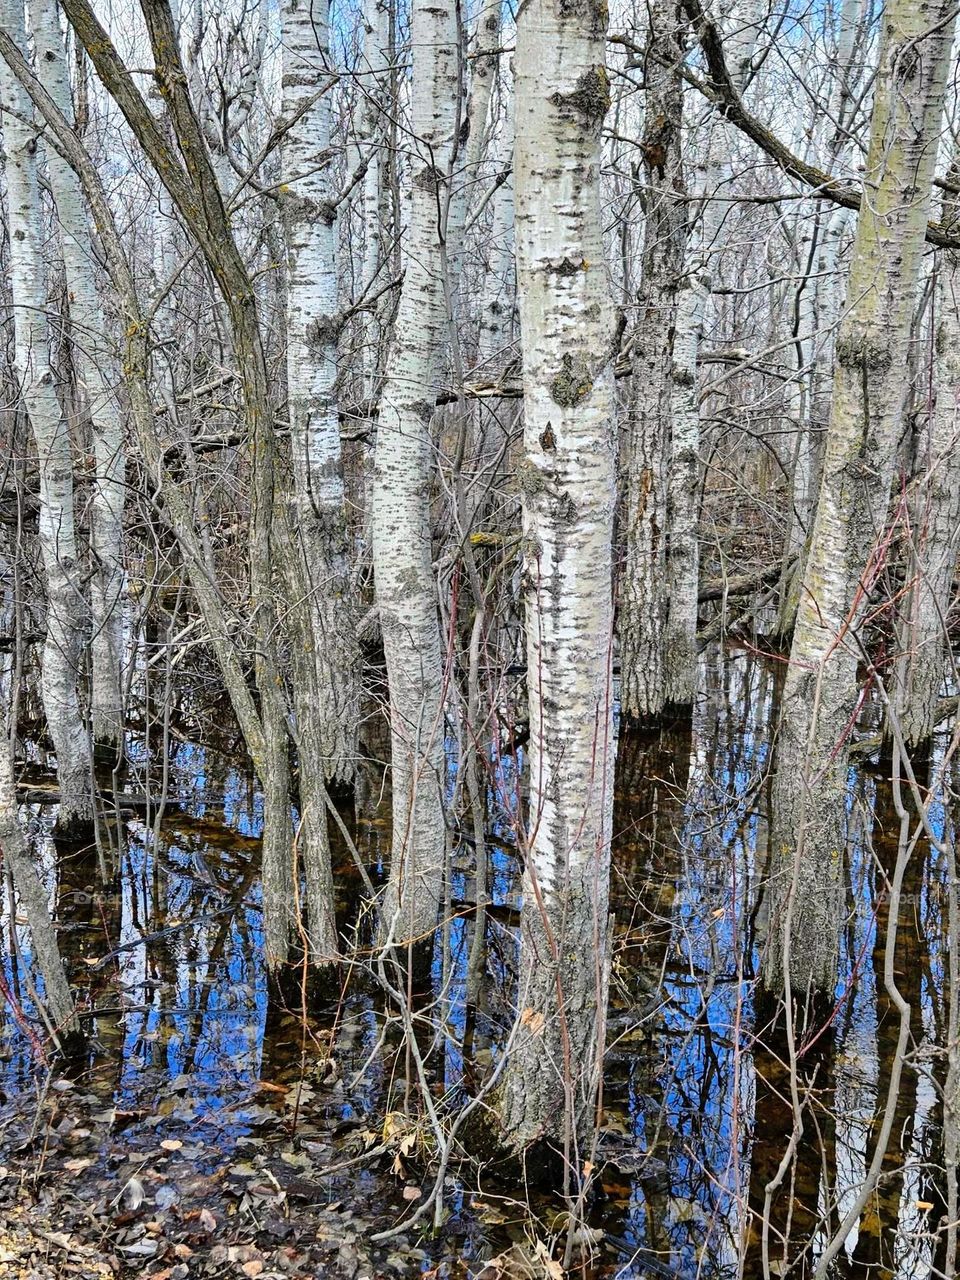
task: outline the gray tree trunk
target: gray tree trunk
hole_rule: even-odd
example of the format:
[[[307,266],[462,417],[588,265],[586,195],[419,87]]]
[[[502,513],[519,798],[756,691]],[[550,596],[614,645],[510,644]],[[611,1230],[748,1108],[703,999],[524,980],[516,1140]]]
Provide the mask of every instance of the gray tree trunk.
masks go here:
[[[657,716],[666,698],[663,659],[667,605],[667,490],[674,377],[673,352],[678,293],[683,267],[687,225],[681,149],[682,105],[682,26],[675,0],[655,0],[650,13],[650,36],[647,50],[644,128],[642,142],[646,192],[643,254],[634,345],[624,520],[625,558],[618,599],[622,713],[631,719]]]
[[[889,0],[882,19],[882,37],[864,185],[870,196],[859,215],[844,318],[837,339],[833,399],[817,508],[782,702],[771,815],[771,931],[764,978],[771,987],[787,985],[799,996],[810,987],[832,991],[842,913],[849,739],[858,701],[857,671],[861,622],[869,607],[878,544],[884,528],[905,392],[904,365],[917,291],[955,16],[947,0]]]
[[[910,505],[911,522],[906,566],[907,582],[898,620],[898,651],[894,678],[893,705],[906,746],[914,750],[928,745],[936,724],[936,710],[944,679],[944,665],[948,647],[947,618],[952,601],[960,530],[960,470],[956,462],[960,433],[960,254],[952,250],[941,250],[933,281],[935,399],[923,418],[913,466],[914,479]],[[954,195],[944,198],[941,222],[948,227],[960,227],[960,205]],[[960,166],[955,160],[947,177],[953,185],[960,183]]]
[[[696,640],[699,575],[700,413],[698,368],[700,347],[718,262],[722,229],[727,207],[722,198],[727,192],[733,143],[731,125],[717,117],[710,131],[702,193],[705,198],[699,221],[688,245],[688,275],[678,301],[673,367],[672,434],[668,488],[669,523],[667,570],[667,607],[663,646],[664,697],[670,703],[681,705],[692,703],[696,682],[697,644]],[[735,87],[741,91],[747,80],[763,10],[759,0],[736,0],[728,13],[729,31],[725,42],[728,64]]]

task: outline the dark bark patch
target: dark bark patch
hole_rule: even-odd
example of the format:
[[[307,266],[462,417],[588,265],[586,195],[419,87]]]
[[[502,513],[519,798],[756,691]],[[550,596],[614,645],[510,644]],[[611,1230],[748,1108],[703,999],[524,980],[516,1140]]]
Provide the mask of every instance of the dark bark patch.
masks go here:
[[[518,464],[515,471],[516,485],[520,493],[530,497],[534,497],[542,493],[546,485],[546,481],[542,470],[528,457],[521,460]]]
[[[425,426],[429,426],[434,414],[435,408],[435,402],[424,399],[413,402],[410,406],[410,410],[419,417]]]
[[[889,342],[880,340],[865,333],[843,335],[837,342],[836,347],[837,360],[840,365],[848,367],[858,367],[873,373],[883,373],[890,369],[892,358]]]
[[[563,356],[561,370],[553,379],[550,385],[550,394],[555,403],[564,408],[570,408],[580,404],[591,392],[593,385],[593,378],[589,363],[584,357],[567,355]]]
[[[326,348],[338,341],[341,326],[337,317],[326,315],[316,316],[307,326],[305,333],[305,339],[308,346],[322,353]]]
[[[573,91],[569,94],[556,93],[550,98],[554,105],[563,110],[575,113],[588,123],[596,125],[601,122],[610,105],[610,86],[606,68],[600,64],[586,70],[579,78]]]
[[[571,277],[575,275],[584,267],[584,263],[582,259],[577,260],[570,258],[564,258],[555,269],[557,275],[564,277]]]
[[[443,174],[434,166],[427,165],[415,173],[413,177],[414,186],[421,190],[436,194],[440,189],[444,182]]]

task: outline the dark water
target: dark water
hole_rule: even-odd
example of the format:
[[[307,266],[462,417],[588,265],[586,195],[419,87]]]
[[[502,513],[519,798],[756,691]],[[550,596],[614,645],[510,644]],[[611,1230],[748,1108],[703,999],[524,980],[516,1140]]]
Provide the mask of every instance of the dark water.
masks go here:
[[[887,782],[868,762],[852,778],[849,914],[834,1008],[799,1051],[804,1133],[767,1214],[768,1270],[761,1257],[765,1188],[777,1173],[794,1122],[785,1036],[754,988],[765,927],[766,780],[779,662],[743,651],[706,654],[693,724],[621,740],[618,757],[612,895],[617,921],[600,1145],[605,1198],[590,1211],[596,1251],[589,1275],[803,1276],[857,1194],[875,1148],[900,1022],[883,988],[884,872],[892,870],[897,824]],[[259,801],[248,777],[210,746],[173,744],[168,794],[157,835],[154,816],[124,812],[104,827],[105,860],[118,874],[104,889],[95,850],[74,851],[55,875],[50,807],[25,806],[34,846],[57,906],[62,941],[94,1040],[89,1062],[58,1098],[64,1139],[97,1197],[136,1176],[162,1212],[229,1202],[238,1215],[270,1212],[269,1158],[314,1205],[349,1203],[349,1218],[388,1226],[412,1210],[402,1188],[432,1185],[418,1137],[396,1166],[409,1064],[392,1032],[382,1041],[382,1001],[362,975],[317,1018],[268,1007],[257,880]],[[845,1277],[929,1275],[942,1261],[946,912],[946,869],[922,842],[904,883],[895,970],[911,1011],[911,1043],[879,1187],[834,1269]],[[508,756],[489,764],[492,887],[486,985],[466,1062],[463,984],[475,892],[470,847],[455,849],[451,922],[437,947],[431,1069],[439,1104],[455,1106],[472,1073],[489,1066],[510,1016],[510,978],[515,969],[517,872],[510,834],[518,811],[516,761]],[[548,1274],[535,1249],[559,1233],[558,1205],[451,1177],[444,1191],[448,1218],[438,1240],[413,1232],[383,1274],[473,1275],[512,1248],[516,1275]],[[21,1025],[6,1006],[2,1031],[5,1141],[22,1132],[44,1081]],[[349,824],[368,866],[380,867],[390,832],[374,768]],[[6,886],[3,925],[5,977],[17,1001],[29,1011],[29,936],[12,918]],[[343,928],[354,928],[360,885],[345,847],[335,849]],[[148,762],[144,757],[124,785],[136,790]],[[938,833],[949,819],[941,805],[931,814]]]

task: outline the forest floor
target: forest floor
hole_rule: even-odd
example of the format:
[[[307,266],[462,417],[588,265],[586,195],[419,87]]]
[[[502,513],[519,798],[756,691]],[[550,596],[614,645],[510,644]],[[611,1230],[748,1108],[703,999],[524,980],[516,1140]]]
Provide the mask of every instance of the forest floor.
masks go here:
[[[410,1205],[415,1188],[398,1179],[395,1204],[384,1193],[385,1179],[377,1178],[378,1207],[371,1205],[370,1169],[386,1156],[375,1135],[358,1128],[323,1138],[306,1119],[294,1139],[276,1113],[251,1097],[199,1115],[190,1096],[173,1091],[154,1115],[105,1105],[102,1096],[65,1077],[52,1077],[36,1096],[8,1099],[0,1116],[0,1280],[36,1280],[72,1276],[85,1280],[143,1275],[159,1280],[186,1280],[191,1276],[237,1276],[251,1280],[310,1276],[352,1280],[419,1274],[428,1256],[406,1235],[378,1247],[368,1240],[373,1231],[391,1227]],[[349,1169],[355,1193],[351,1198],[345,1178],[328,1173]]]

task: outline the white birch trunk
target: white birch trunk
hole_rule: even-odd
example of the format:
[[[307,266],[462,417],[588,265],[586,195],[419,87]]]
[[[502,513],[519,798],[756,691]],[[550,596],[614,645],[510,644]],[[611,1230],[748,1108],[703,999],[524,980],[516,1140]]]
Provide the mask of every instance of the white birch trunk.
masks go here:
[[[935,727],[937,705],[944,678],[944,662],[948,644],[947,619],[952,601],[960,527],[960,472],[955,464],[960,435],[960,253],[944,250],[934,280],[935,400],[923,422],[915,463],[910,556],[907,562],[908,589],[902,601],[898,630],[898,651],[893,703],[906,746],[915,749],[928,745]],[[941,222],[952,227],[960,225],[960,208],[955,197],[944,200]],[[960,180],[960,165],[954,162],[948,178],[955,186]]]
[[[65,1038],[74,1036],[79,1028],[50,910],[50,902],[19,820],[14,771],[15,723],[18,698],[14,685],[18,664],[11,652],[0,652],[0,851],[12,875],[20,909],[16,914],[25,916],[31,932],[32,954],[42,974],[46,1013],[61,1045]],[[15,573],[0,551],[0,623],[7,634],[12,634],[16,626]]]
[[[47,1013],[59,1043],[77,1036],[79,1030],[74,1001],[58,945],[56,929],[51,913],[48,894],[42,882],[19,820],[13,765],[12,741],[7,710],[11,698],[9,661],[5,660],[0,675],[0,849],[12,874],[20,909],[30,929],[33,953],[43,979],[43,995]]]
[[[668,703],[683,705],[691,703],[695,692],[697,647],[696,641],[699,576],[699,477],[700,421],[698,366],[699,353],[714,275],[722,226],[729,205],[713,197],[727,195],[734,135],[728,123],[718,118],[713,123],[708,141],[703,192],[705,199],[698,229],[691,238],[688,277],[679,299],[673,364],[672,437],[668,486],[669,525],[667,563],[667,608],[663,647],[663,694]],[[758,0],[743,0],[733,7],[725,47],[733,84],[741,91],[746,82],[764,9]]]
[[[619,590],[618,632],[620,645],[622,713],[629,718],[655,717],[662,711],[666,695],[663,660],[667,594],[667,484],[671,431],[672,363],[678,292],[683,265],[687,225],[681,161],[682,85],[681,25],[675,0],[656,0],[651,9],[647,59],[645,113],[641,152],[644,158],[646,194],[643,254],[634,345],[624,522],[625,562]]]
[[[858,702],[857,669],[860,651],[854,637],[869,603],[875,550],[883,531],[905,393],[904,367],[917,289],[955,17],[945,0],[889,0],[882,19],[882,38],[864,186],[869,196],[859,215],[844,317],[837,340],[833,399],[818,502],[783,696],[771,819],[772,922],[765,967],[767,984],[776,987],[786,980],[798,997],[809,987],[832,992],[843,903],[848,759],[847,742]]]
[[[70,306],[71,334],[81,389],[92,426],[95,467],[95,484],[91,515],[91,535],[94,563],[91,579],[91,722],[94,741],[115,748],[123,737],[122,675],[124,571],[122,561],[122,529],[125,488],[125,455],[121,415],[115,391],[115,362],[97,286],[89,216],[76,173],[52,146],[46,149],[48,171],[59,224]],[[39,78],[67,121],[73,122],[73,105],[58,9],[52,0],[30,0],[30,13]]]
[[[6,62],[0,58],[0,99],[2,103],[12,291],[14,302],[15,361],[25,409],[30,420],[37,449],[40,480],[39,538],[47,583],[47,629],[42,662],[42,694],[48,729],[56,754],[60,801],[58,824],[64,834],[86,830],[93,821],[92,770],[89,741],[82,717],[78,692],[80,644],[85,613],[76,537],[71,443],[54,385],[46,309],[47,301],[41,249],[42,233],[36,158],[37,133],[32,124],[32,104]],[[22,49],[26,47],[22,0],[1,0],[0,21]]]
[[[504,111],[498,134],[492,147],[496,168],[510,170],[494,194],[488,253],[478,337],[479,360],[484,373],[495,376],[503,371],[509,347],[515,335],[516,278],[514,222],[515,216],[513,166],[514,132],[514,89],[509,85],[505,92]]]
[[[529,829],[523,887],[518,1027],[502,1086],[501,1117],[507,1145],[517,1150],[541,1138],[560,1149],[575,1180],[580,1176],[575,1144],[592,1127],[597,1075],[603,1043],[613,765],[612,716],[612,536],[615,499],[614,334],[610,287],[604,260],[600,191],[601,125],[610,100],[604,59],[607,7],[590,0],[530,0],[519,12],[517,25],[515,191],[524,400],[524,458],[518,470],[522,499],[529,717]]]
[[[299,543],[304,582],[310,605],[317,694],[311,730],[322,747],[326,779],[331,782],[349,782],[354,772],[359,714],[359,654],[346,530],[339,418],[335,387],[338,337],[336,259],[336,219],[330,186],[331,91],[307,106],[330,76],[328,5],[300,0],[284,0],[281,10],[283,53],[283,112],[286,119],[296,119],[284,138],[281,155],[283,209],[287,251],[287,379],[294,477],[293,532]]]
[[[435,926],[443,885],[446,836],[443,803],[443,664],[431,541],[430,496],[434,462],[429,430],[447,331],[447,313],[439,236],[441,212],[448,193],[455,142],[455,109],[459,78],[459,48],[456,9],[451,0],[414,0],[411,19],[412,79],[411,193],[405,274],[380,405],[373,492],[372,538],[376,594],[387,668],[390,704],[393,816],[392,858],[383,911],[384,939],[427,939]]]

